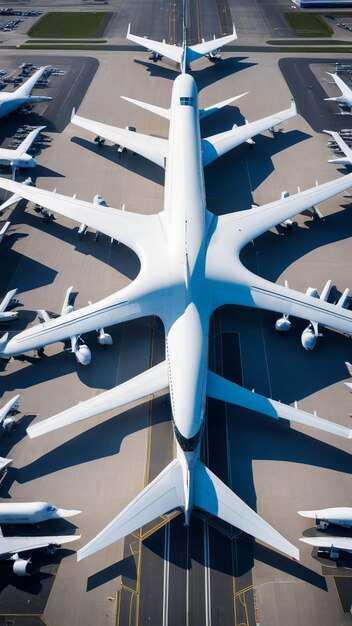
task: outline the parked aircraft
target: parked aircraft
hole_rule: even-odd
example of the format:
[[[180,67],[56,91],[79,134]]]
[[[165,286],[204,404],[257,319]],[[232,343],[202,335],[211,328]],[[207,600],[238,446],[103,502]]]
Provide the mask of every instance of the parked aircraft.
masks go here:
[[[324,132],[331,135],[341,149],[341,150],[345,155],[345,157],[340,157],[333,159],[329,159],[328,162],[338,165],[352,166],[352,150],[346,143],[342,138],[339,133],[332,131],[324,130]]]
[[[47,70],[52,66],[44,66],[39,69],[22,85],[12,92],[0,92],[0,117],[4,117],[19,107],[25,104],[32,104],[47,101],[51,101],[53,97],[39,96],[34,96],[30,95],[32,90],[37,82],[46,70]]]
[[[342,93],[342,95],[335,97],[325,98],[324,101],[334,101],[340,106],[346,106],[352,109],[352,91],[338,75],[327,72],[333,79],[336,84],[339,88]]]
[[[76,334],[70,337],[71,347],[66,349],[68,352],[72,352],[75,356],[78,363],[82,365],[89,365],[91,361],[91,352],[89,348],[85,343],[82,338],[80,334]],[[70,313],[74,312],[74,307],[71,301],[73,286],[72,286],[67,289],[64,301],[61,312],[61,316],[65,316]],[[39,318],[46,322],[50,322],[51,319],[48,313],[44,310],[39,310],[38,313]]]
[[[13,176],[15,178],[16,170],[22,168],[34,168],[37,164],[36,160],[29,154],[27,152],[38,135],[46,126],[41,126],[30,132],[21,144],[15,149],[8,149],[0,148],[0,165],[11,166]]]
[[[300,541],[318,548],[323,549],[329,549],[329,556],[331,559],[335,559],[339,558],[340,549],[345,552],[352,552],[352,537],[331,537],[309,537],[299,538]]]
[[[53,554],[56,550],[60,546],[80,539],[80,535],[66,535],[62,536],[22,536],[18,537],[6,536],[0,536],[0,560],[13,561],[13,571],[15,575],[20,577],[32,575],[32,563],[31,559],[24,559],[18,556],[22,552],[27,552],[36,549],[43,548],[47,548],[48,552]]]
[[[12,414],[17,411],[19,407],[20,394],[17,395],[10,399],[4,406],[0,411],[0,428],[5,431],[12,430],[15,424],[15,420]]]
[[[156,61],[164,56],[180,64],[182,71],[186,71],[190,63],[208,54],[212,58],[219,58],[219,49],[237,39],[235,26],[233,23],[233,34],[219,38],[214,38],[213,40],[205,41],[199,44],[187,46],[185,35],[182,46],[172,45],[142,37],[131,34],[129,25],[126,38],[153,52],[153,60]],[[185,34],[185,26],[184,31]]]
[[[323,336],[319,331],[319,324],[314,321],[310,321],[308,326],[303,330],[301,337],[301,343],[304,349],[310,351],[315,348],[318,337]],[[308,287],[306,294],[314,298],[318,298],[322,301],[327,301],[331,290],[332,281],[328,279],[320,295],[316,288]],[[292,326],[289,315],[285,314],[275,322],[275,328],[278,332],[283,333],[288,332]],[[349,289],[347,288],[341,296],[335,306],[342,308],[348,308],[349,298]],[[288,282],[285,280],[285,287],[288,288]]]
[[[70,518],[82,512],[78,510],[67,510],[58,508],[51,504],[46,502],[5,503],[3,501],[0,505],[0,524],[37,524],[53,519]]]
[[[0,322],[7,322],[12,320],[18,317],[18,312],[10,311],[6,311],[6,309],[9,305],[14,303],[16,300],[15,296],[18,290],[17,288],[8,292],[0,304]]]
[[[323,529],[327,528],[331,523],[348,528],[352,527],[352,507],[335,507],[333,508],[328,508],[319,510],[307,511],[298,511],[298,514],[303,517],[314,519],[316,520],[316,524],[318,528]]]
[[[256,208],[219,216],[212,215],[206,208],[203,168],[245,140],[293,116],[296,112],[294,105],[278,114],[201,140],[200,134],[197,87],[193,78],[183,73],[176,79],[173,87],[170,118],[169,140],[138,134],[74,116],[72,122],[98,135],[123,145],[165,168],[164,211],[154,215],[142,215],[101,206],[0,179],[0,186],[67,217],[101,231],[130,247],[140,258],[141,270],[136,279],[125,288],[99,302],[27,330],[9,340],[6,335],[0,340],[2,356],[18,354],[72,335],[146,316],[156,315],[164,322],[167,359],[133,379],[28,428],[28,434],[33,437],[148,397],[155,392],[170,393],[173,426],[176,440],[177,457],[94,539],[79,551],[78,558],[84,558],[109,545],[171,509],[182,508],[187,525],[194,506],[224,520],[294,558],[300,558],[298,550],[248,506],[206,467],[199,458],[207,395],[276,418],[283,418],[347,438],[352,438],[351,429],[259,395],[227,380],[208,369],[208,336],[210,319],[214,310],[225,304],[262,308],[315,321],[352,334],[352,313],[324,301],[270,282],[254,274],[242,265],[239,254],[245,245],[273,226],[349,188],[352,184],[352,174]]]

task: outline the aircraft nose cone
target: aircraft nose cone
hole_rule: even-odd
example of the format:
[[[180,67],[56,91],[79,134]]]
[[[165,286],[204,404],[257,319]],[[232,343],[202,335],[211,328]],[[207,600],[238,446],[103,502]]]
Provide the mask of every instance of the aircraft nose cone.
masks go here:
[[[81,513],[81,511],[79,510],[70,510],[60,509],[59,507],[55,513],[54,518],[67,518],[72,517],[76,515]]]

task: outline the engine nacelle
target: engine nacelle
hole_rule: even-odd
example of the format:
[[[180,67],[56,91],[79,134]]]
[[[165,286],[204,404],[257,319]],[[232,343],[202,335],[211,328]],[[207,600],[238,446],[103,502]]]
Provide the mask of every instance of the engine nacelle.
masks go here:
[[[301,336],[301,343],[304,349],[308,351],[310,351],[314,349],[316,345],[317,340],[317,336],[314,331],[314,329],[310,326],[308,326],[303,332]]]
[[[27,560],[18,558],[14,561],[13,566],[13,572],[17,577],[31,576],[32,572],[32,563],[31,558]]]
[[[91,361],[91,352],[88,346],[84,343],[79,345],[75,351],[75,355],[78,362],[82,365],[89,365]]]
[[[319,294],[316,288],[308,287],[308,289],[306,291],[306,295],[311,296],[309,297],[319,298]]]
[[[278,319],[275,323],[275,330],[279,332],[287,332],[291,329],[292,325],[291,321],[287,318],[283,317]]]
[[[12,417],[10,416],[6,416],[2,422],[2,426],[5,431],[10,431],[14,428],[16,420]]]
[[[100,346],[101,345],[105,346],[109,346],[113,345],[113,340],[110,334],[107,333],[103,330],[105,329],[101,329],[100,328],[99,333],[97,340]]]
[[[67,305],[67,307],[65,307],[64,312],[63,311],[62,315],[66,315],[74,311],[74,307],[71,305]]]

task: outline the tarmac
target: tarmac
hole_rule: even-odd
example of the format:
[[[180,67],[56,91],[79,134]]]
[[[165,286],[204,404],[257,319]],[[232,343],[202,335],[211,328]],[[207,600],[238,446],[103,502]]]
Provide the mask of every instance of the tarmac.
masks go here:
[[[229,535],[229,529],[194,514],[189,531],[183,527],[182,516],[155,521],[156,533],[137,534],[78,564],[73,551],[60,551],[48,576],[55,577],[51,590],[36,578],[11,580],[3,590],[0,611],[12,616],[25,601],[28,614],[39,615],[51,626],[86,624],[248,624],[300,626],[341,625],[342,613],[334,581],[323,575],[320,563],[312,558],[309,546],[301,545],[301,563],[295,563],[246,537]],[[164,398],[135,407],[120,415],[119,410],[31,441],[24,430],[35,419],[45,418],[130,378],[163,358],[163,332],[157,320],[147,319],[111,328],[115,345],[105,352],[97,343],[93,332],[84,337],[93,353],[91,367],[81,368],[59,343],[45,349],[45,358],[12,359],[2,371],[3,401],[20,391],[22,415],[15,432],[0,442],[0,453],[15,459],[1,492],[1,497],[19,500],[48,500],[61,507],[83,509],[76,523],[82,536],[78,548],[98,533],[173,457],[173,439],[168,403]],[[73,84],[66,104],[68,75],[56,78],[55,110],[47,102],[35,109],[52,123],[52,144],[38,157],[37,186],[89,200],[99,192],[111,206],[144,213],[158,212],[163,206],[163,172],[137,155],[123,154],[120,161],[114,146],[96,147],[91,134],[67,124],[72,102],[80,102],[79,114],[117,126],[135,125],[138,131],[167,137],[167,122],[119,99],[123,94],[168,108],[175,71],[170,65],[148,63],[146,53],[112,53],[93,53],[100,66],[78,52],[43,55],[34,50],[25,57],[20,51],[4,59],[11,67],[15,60],[71,66],[83,82]],[[297,546],[308,523],[295,513],[302,509],[342,505],[351,500],[350,443],[302,427],[279,423],[244,411],[209,403],[209,422],[202,452],[210,467],[269,522]],[[256,391],[290,404],[297,399],[300,407],[347,426],[351,399],[342,381],[348,377],[343,361],[350,360],[351,342],[343,336],[326,329],[314,353],[304,353],[299,340],[305,323],[295,319],[291,333],[283,338],[274,332],[275,314],[229,307],[215,314],[211,336],[211,357],[215,368]],[[12,212],[10,236],[0,245],[1,291],[18,286],[22,308],[10,332],[17,332],[35,320],[37,307],[59,312],[68,285],[78,291],[77,308],[122,288],[137,275],[140,266],[134,254],[102,235],[95,244],[92,231],[78,241],[76,224],[61,217],[47,225],[30,204],[25,211],[23,202]],[[206,169],[208,207],[218,214],[272,201],[284,190],[295,192],[341,175],[328,161],[327,136],[316,133],[304,118],[308,107],[301,92],[302,115],[290,120],[274,138],[269,132],[257,138],[254,149],[245,144]],[[322,204],[323,221],[307,215],[297,216],[292,233],[280,227],[261,236],[242,253],[245,264],[267,278],[303,291],[310,285],[321,289],[328,278],[332,278],[336,296],[350,284],[351,248],[350,198],[346,195]],[[249,90],[251,94],[203,124],[203,136],[288,108],[292,95],[279,68],[280,54],[249,54],[244,57],[225,54],[223,63],[212,66],[205,59],[194,64],[193,73],[199,87],[201,107]],[[318,79],[312,82],[312,92],[326,86]],[[309,68],[316,59],[323,69],[323,55],[313,55]],[[349,125],[346,116],[339,116],[341,128]],[[325,59],[330,72],[335,57]],[[287,55],[294,67],[298,54]]]

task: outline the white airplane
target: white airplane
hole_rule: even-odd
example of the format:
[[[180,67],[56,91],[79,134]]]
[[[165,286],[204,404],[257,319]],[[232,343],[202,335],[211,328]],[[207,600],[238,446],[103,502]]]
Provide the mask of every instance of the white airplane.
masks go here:
[[[29,154],[27,152],[38,135],[46,126],[41,126],[31,131],[21,144],[15,149],[8,149],[0,148],[0,165],[11,166],[13,178],[14,176],[15,178],[16,170],[22,168],[34,168],[37,164],[36,160]],[[4,210],[2,206],[0,210]]]
[[[337,74],[334,74],[327,72],[333,79],[336,84],[339,88],[342,93],[342,95],[335,97],[325,98],[324,101],[334,101],[340,106],[347,106],[352,108],[352,91]]]
[[[300,516],[316,520],[316,526],[320,529],[326,529],[331,523],[337,525],[342,526],[348,528],[352,527],[352,507],[336,507],[334,508],[330,508],[312,511],[297,511]]]
[[[34,96],[30,95],[33,88],[44,72],[52,66],[44,66],[39,69],[22,85],[12,92],[2,92],[0,95],[0,117],[4,117],[19,107],[25,104],[33,104],[46,101],[51,101],[53,97],[39,96]]]
[[[307,538],[309,537],[299,538],[300,541],[312,546],[320,548],[328,548],[330,558],[335,559],[339,557],[339,551],[352,552],[352,537],[334,537],[315,537]]]
[[[94,204],[100,206],[108,206],[104,198],[103,197],[99,195],[95,195],[93,201]],[[86,232],[87,228],[87,224],[81,223],[78,230],[78,237],[79,237],[83,236]],[[96,238],[98,237],[99,231],[96,231],[95,239]]]
[[[256,208],[217,217],[207,210],[203,168],[248,138],[295,115],[295,106],[278,114],[201,140],[196,82],[184,72],[174,81],[170,114],[169,140],[147,136],[73,116],[74,123],[138,153],[166,169],[165,180],[164,211],[154,215],[143,215],[101,206],[1,179],[0,186],[67,217],[82,222],[122,242],[137,254],[141,262],[141,271],[133,282],[118,292],[98,302],[59,318],[31,328],[8,340],[7,334],[0,341],[1,356],[8,357],[55,342],[72,335],[155,314],[162,320],[165,330],[166,360],[116,387],[57,415],[28,428],[29,437],[33,437],[148,397],[155,392],[170,393],[173,426],[176,440],[177,457],[94,539],[79,551],[78,559],[84,558],[109,545],[170,510],[181,507],[188,525],[193,507],[201,508],[294,558],[299,559],[299,550],[249,507],[205,466],[199,459],[207,396],[235,404],[277,419],[282,418],[347,438],[352,438],[352,430],[247,390],[208,370],[208,338],[210,318],[214,310],[226,304],[267,309],[315,321],[352,334],[352,313],[309,295],[285,288],[256,275],[242,265],[239,254],[245,245],[270,228],[314,205],[344,191],[352,185],[352,174]]]
[[[350,376],[352,376],[352,364],[348,362],[345,362],[345,364],[349,373]],[[346,382],[345,384],[352,392],[352,383]]]
[[[219,38],[214,38],[213,40],[205,41],[199,44],[187,46],[185,35],[182,46],[173,45],[160,42],[131,34],[129,24],[127,35],[127,39],[131,40],[154,53],[153,59],[155,61],[164,56],[180,64],[183,73],[185,72],[190,63],[208,54],[212,58],[219,58],[219,49],[225,45],[237,39],[235,26],[233,23],[233,34]],[[183,30],[185,31],[185,26]]]
[[[315,321],[310,321],[308,327],[305,328],[301,336],[301,343],[304,349],[310,351],[315,348],[318,337],[323,336],[319,331],[319,323]],[[332,281],[328,280],[323,289],[321,295],[316,288],[309,287],[306,292],[306,294],[314,298],[318,298],[322,301],[327,301],[332,287]],[[283,333],[287,332],[291,329],[292,325],[288,314],[285,314],[275,322],[275,328],[278,332]],[[341,296],[335,306],[341,308],[348,308],[349,301],[350,297],[348,288],[347,287]],[[285,280],[285,288],[288,288],[288,282]]]
[[[342,138],[339,133],[333,131],[325,130],[323,132],[331,135],[345,155],[344,157],[340,157],[333,159],[329,159],[328,162],[338,165],[352,166],[352,150],[346,143]]]
[[[12,320],[18,317],[18,312],[6,311],[6,308],[12,303],[16,302],[15,296],[18,290],[17,288],[8,292],[0,304],[0,322],[7,322]]]
[[[8,536],[4,537],[0,535],[0,560],[7,560],[13,562],[13,572],[16,576],[23,577],[32,575],[32,563],[31,559],[24,559],[19,557],[20,553],[42,548],[46,548],[50,554],[54,554],[57,548],[64,544],[79,540],[81,535],[47,536],[24,536],[16,537]]]
[[[12,194],[11,196],[0,205],[0,215],[7,209],[21,200],[22,198],[16,194]],[[33,185],[32,179],[29,176],[23,183],[23,184],[28,185]]]
[[[13,416],[13,413],[18,411],[19,405],[20,393],[8,401],[0,411],[0,428],[4,430],[4,431],[8,431],[12,430],[14,426],[16,421]]]
[[[89,348],[85,343],[82,338],[80,334],[76,334],[70,337],[71,347],[66,349],[68,352],[72,352],[75,356],[78,363],[82,365],[89,365],[91,361],[91,352]],[[74,307],[70,300],[72,295],[73,285],[67,289],[64,301],[61,312],[61,316],[65,316],[74,311]],[[38,313],[39,318],[46,322],[50,322],[51,319],[48,313],[44,310],[39,310]]]
[[[54,519],[69,518],[81,513],[79,510],[67,510],[58,508],[51,504],[46,502],[5,503],[1,502],[0,505],[0,525],[5,524],[37,524]]]

